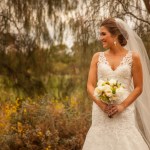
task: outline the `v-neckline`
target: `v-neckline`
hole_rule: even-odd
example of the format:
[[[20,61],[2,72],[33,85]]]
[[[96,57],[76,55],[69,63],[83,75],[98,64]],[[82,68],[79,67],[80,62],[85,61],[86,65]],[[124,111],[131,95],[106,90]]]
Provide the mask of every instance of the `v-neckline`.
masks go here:
[[[103,51],[103,56],[107,64],[114,73],[121,65],[123,61],[127,56],[129,54],[129,50],[125,55],[126,56],[123,56],[118,66],[116,67],[114,68],[116,69],[112,69],[112,67],[106,57],[104,52]]]

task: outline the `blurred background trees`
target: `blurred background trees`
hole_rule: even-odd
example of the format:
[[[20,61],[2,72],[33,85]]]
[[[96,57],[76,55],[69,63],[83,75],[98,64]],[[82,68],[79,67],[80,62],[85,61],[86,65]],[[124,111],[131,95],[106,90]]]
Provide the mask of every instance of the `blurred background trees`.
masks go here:
[[[0,69],[0,88],[3,94],[8,93],[15,93],[16,96],[31,96],[47,94],[54,98],[60,99],[66,96],[72,95],[75,91],[79,91],[86,95],[86,83],[90,60],[94,52],[99,51],[103,51],[99,41],[99,26],[102,20],[107,17],[118,17],[123,19],[140,35],[144,42],[148,53],[150,56],[150,11],[149,0],[91,0],[87,1],[83,0],[82,1],[58,0],[47,0],[43,1],[37,0],[28,0],[24,1],[20,0],[8,0],[4,1],[0,0],[0,5]]]

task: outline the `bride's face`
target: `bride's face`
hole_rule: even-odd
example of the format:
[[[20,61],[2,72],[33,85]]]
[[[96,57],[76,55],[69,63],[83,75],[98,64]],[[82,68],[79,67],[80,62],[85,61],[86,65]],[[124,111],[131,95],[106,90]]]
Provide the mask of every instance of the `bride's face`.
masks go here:
[[[114,38],[110,32],[108,31],[106,27],[102,26],[100,28],[100,41],[101,41],[104,48],[109,48],[114,45]]]

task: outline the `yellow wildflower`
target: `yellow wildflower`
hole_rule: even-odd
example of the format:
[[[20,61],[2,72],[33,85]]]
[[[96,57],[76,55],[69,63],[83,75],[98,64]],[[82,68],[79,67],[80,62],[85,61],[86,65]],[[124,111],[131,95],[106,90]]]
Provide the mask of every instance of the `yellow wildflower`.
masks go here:
[[[37,136],[41,136],[39,137],[43,136],[43,134],[40,130],[37,134]]]
[[[50,145],[44,150],[51,150],[51,146]]]
[[[61,113],[64,112],[64,105],[61,103],[57,102],[55,105],[55,112]]]
[[[25,114],[27,111],[25,107],[23,111]]]
[[[70,105],[72,108],[76,108],[77,106],[77,101],[76,100],[72,98],[70,101]]]
[[[21,122],[17,122],[17,128],[19,133],[22,133],[23,129],[22,123]]]

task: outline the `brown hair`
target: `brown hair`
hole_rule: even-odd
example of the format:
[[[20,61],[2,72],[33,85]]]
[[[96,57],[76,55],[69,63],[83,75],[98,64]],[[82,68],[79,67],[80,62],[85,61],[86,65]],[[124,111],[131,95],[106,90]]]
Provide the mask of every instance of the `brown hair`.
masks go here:
[[[113,35],[118,35],[118,40],[121,46],[125,46],[127,44],[127,40],[125,39],[128,39],[128,35],[126,31],[124,30],[126,29],[121,28],[121,30],[119,26],[119,29],[116,23],[115,19],[111,18],[107,18],[109,19],[104,20],[100,26],[103,26],[107,28],[109,32]]]

